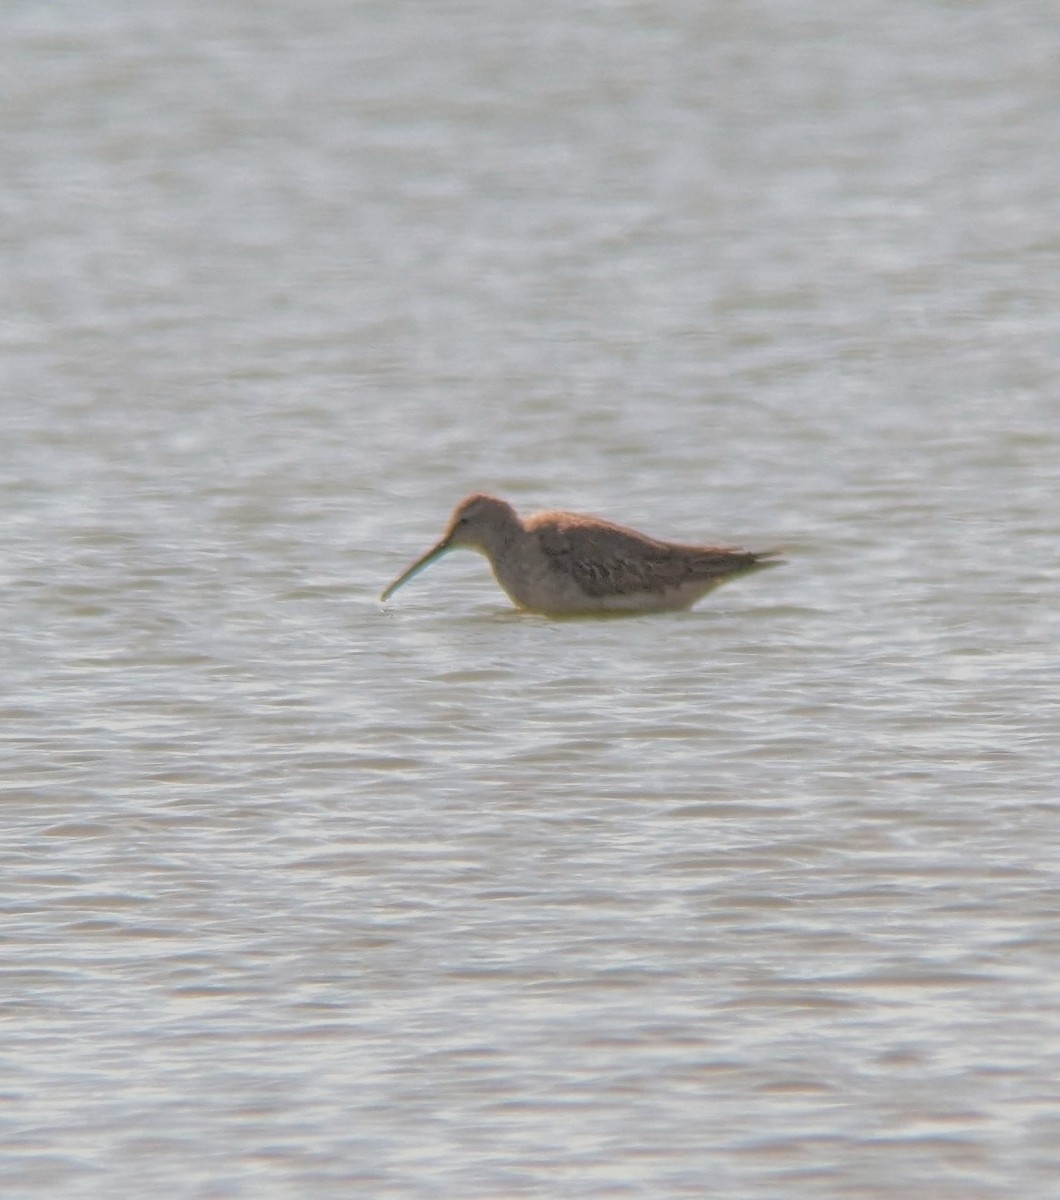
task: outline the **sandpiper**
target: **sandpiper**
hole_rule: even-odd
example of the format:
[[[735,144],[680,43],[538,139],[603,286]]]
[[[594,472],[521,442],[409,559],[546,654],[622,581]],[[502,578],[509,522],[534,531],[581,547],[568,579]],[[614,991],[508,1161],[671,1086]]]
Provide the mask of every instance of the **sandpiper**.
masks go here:
[[[713,547],[665,542],[598,518],[554,510],[539,513],[523,520],[506,501],[483,493],[466,497],[454,511],[442,539],[387,587],[380,598],[385,602],[395,590],[444,553],[461,546],[476,550],[487,557],[498,582],[517,607],[548,616],[639,613],[686,609],[725,580],[779,563],[778,551],[754,552],[733,547]]]

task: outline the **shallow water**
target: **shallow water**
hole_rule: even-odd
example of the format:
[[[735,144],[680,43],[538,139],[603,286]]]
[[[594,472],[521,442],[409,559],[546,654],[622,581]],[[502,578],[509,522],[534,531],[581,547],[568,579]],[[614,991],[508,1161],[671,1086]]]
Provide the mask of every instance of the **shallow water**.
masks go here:
[[[402,1197],[1050,1198],[1060,1169],[1058,559],[1060,22],[1040,3],[681,4],[141,4],[9,4],[0,18],[8,62],[0,109],[2,739],[0,1183],[11,1196]],[[554,622],[513,612],[475,555],[450,555],[380,606],[377,592],[438,536],[455,500],[474,489],[597,513],[666,537],[785,545],[788,566],[724,587],[690,613],[627,620]]]

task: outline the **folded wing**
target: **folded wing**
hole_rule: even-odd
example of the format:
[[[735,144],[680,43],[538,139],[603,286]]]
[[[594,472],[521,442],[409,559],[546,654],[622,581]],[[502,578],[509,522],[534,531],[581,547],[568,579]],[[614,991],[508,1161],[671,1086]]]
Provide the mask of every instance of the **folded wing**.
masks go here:
[[[759,554],[738,548],[693,546],[658,541],[619,526],[595,520],[583,522],[572,516],[551,513],[538,526],[532,517],[528,523],[534,530],[543,551],[556,568],[566,573],[587,596],[597,599],[646,592],[664,592],[693,582],[706,584],[772,564],[771,553]]]

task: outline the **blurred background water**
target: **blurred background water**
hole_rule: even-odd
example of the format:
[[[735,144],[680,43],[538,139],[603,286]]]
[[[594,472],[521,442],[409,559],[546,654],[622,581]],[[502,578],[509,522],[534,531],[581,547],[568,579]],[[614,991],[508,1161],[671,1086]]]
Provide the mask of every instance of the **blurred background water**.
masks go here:
[[[1057,497],[1060,486],[1060,17],[1036,0],[465,2],[10,0],[0,14],[0,520],[3,840],[0,844],[0,1186],[8,1197],[662,1197],[1047,1200],[1060,1179]],[[620,621],[551,622],[514,613],[476,555],[447,557],[381,608],[378,590],[438,535],[455,500],[475,488],[500,492],[525,511],[554,505],[594,512],[665,537],[785,545],[788,567],[727,586],[690,613]]]

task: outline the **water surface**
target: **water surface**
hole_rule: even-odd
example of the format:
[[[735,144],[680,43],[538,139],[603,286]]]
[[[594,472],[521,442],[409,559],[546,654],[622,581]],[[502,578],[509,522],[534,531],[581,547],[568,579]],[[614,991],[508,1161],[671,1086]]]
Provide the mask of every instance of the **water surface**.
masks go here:
[[[1060,1169],[1057,589],[1060,22],[1038,3],[686,4],[101,3],[4,8],[5,81],[0,98],[0,480],[3,848],[0,852],[3,1190],[16,1197],[661,1197],[1048,1200]],[[450,555],[380,607],[377,592],[436,538],[457,498],[484,488],[527,510],[555,505],[595,512],[662,536],[786,546],[789,566],[726,586],[689,613],[619,621],[549,621],[513,612],[475,555]]]

